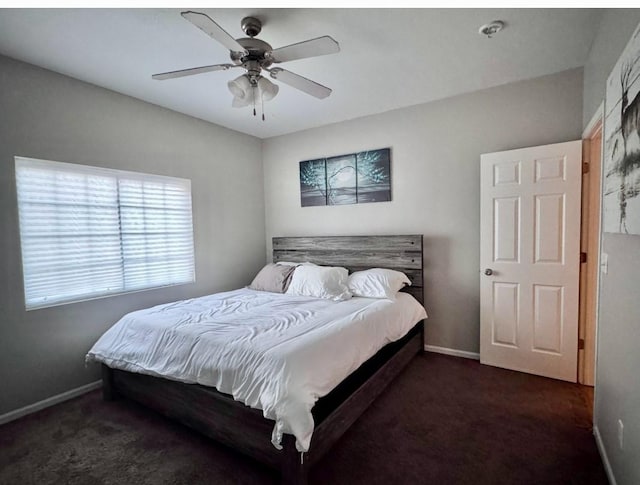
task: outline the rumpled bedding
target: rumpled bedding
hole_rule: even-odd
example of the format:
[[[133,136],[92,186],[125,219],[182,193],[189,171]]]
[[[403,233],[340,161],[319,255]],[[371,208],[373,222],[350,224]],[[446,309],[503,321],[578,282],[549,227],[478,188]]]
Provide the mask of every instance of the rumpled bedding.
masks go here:
[[[265,417],[275,421],[271,442],[280,450],[283,432],[295,435],[297,451],[308,452],[314,427],[311,410],[317,400],[329,392],[387,343],[400,339],[419,321],[427,317],[424,309],[410,294],[398,293],[396,300],[355,298],[339,302],[321,299],[242,289],[160,305],[127,314],[104,334],[87,354],[87,361],[101,362],[113,368],[213,387],[253,408],[261,409]]]

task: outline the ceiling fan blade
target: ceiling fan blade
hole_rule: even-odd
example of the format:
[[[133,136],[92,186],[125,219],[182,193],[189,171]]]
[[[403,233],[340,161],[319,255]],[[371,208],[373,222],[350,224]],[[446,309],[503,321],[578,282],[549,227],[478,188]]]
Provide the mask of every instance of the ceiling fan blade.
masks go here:
[[[152,79],[157,80],[164,80],[177,78],[215,71],[226,70],[233,67],[239,67],[231,64],[219,64],[215,65],[205,66],[187,69],[168,72],[156,74],[152,75]]]
[[[313,39],[282,47],[276,49],[271,52],[270,56],[274,63],[279,63],[300,59],[325,55],[340,52],[339,43],[329,36],[324,36]]]
[[[327,97],[331,94],[332,90],[320,84],[310,80],[304,77],[283,69],[281,68],[272,68],[270,72],[271,77],[288,85],[304,92],[319,99],[323,99]]]
[[[180,13],[183,17],[215,40],[223,45],[231,51],[238,52],[245,52],[245,48],[241,45],[229,34],[206,14],[192,11],[187,11]]]

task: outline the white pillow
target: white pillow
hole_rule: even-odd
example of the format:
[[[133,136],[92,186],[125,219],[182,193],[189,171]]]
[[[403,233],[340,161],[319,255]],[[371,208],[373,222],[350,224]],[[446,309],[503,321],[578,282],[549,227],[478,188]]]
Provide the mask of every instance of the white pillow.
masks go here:
[[[347,287],[348,271],[346,268],[338,267],[329,267],[313,265],[302,265],[295,268],[290,284],[286,292],[288,294],[328,299],[336,301],[340,301],[348,299],[352,296]]]
[[[411,281],[404,273],[394,270],[378,268],[373,268],[368,270],[355,272],[350,275],[348,279],[348,287],[353,296],[357,296],[371,298],[384,298],[394,300],[396,293],[406,285],[411,285]]]

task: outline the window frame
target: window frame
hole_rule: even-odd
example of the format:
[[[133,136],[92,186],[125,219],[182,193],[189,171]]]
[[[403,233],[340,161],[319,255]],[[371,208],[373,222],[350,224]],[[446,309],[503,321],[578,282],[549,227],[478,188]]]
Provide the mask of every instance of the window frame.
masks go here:
[[[16,192],[15,198],[18,227],[18,239],[20,250],[20,269],[22,277],[23,300],[25,310],[30,311],[66,305],[160,289],[192,284],[196,282],[196,266],[195,233],[193,211],[193,196],[191,179],[132,171],[108,168],[92,165],[55,161],[15,155],[14,160],[14,180]],[[18,185],[18,167],[21,162],[26,162],[33,166],[41,166],[50,170],[55,170],[54,166],[59,167],[60,171],[66,171],[77,174],[101,175],[114,177],[117,185],[120,178],[145,182],[165,183],[170,182],[182,185],[187,188],[189,199],[189,213],[191,234],[190,240],[191,246],[191,281],[174,282],[131,289],[119,289],[96,294],[87,294],[62,300],[46,301],[29,304],[27,300],[27,290],[25,276],[23,237],[22,232],[23,227],[20,212],[20,197]],[[118,234],[121,247],[123,246],[123,228],[121,220],[118,226]],[[121,267],[123,278],[123,285],[125,278],[125,260],[121,249]],[[119,194],[118,194],[117,203],[119,213],[123,205]]]

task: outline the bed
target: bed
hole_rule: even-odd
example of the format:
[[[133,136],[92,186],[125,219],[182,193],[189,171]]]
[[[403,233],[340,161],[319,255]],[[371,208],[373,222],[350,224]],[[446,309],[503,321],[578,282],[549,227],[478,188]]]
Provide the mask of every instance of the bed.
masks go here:
[[[283,483],[306,484],[309,468],[321,458],[415,355],[423,350],[423,320],[409,328],[404,336],[385,345],[342,380],[332,384],[330,392],[317,400],[310,411],[315,424],[310,442],[301,448],[301,432],[296,427],[294,432],[285,426],[277,441],[272,442],[279,420],[263,417],[263,410],[245,405],[232,397],[236,390],[222,388],[226,393],[200,383],[178,382],[170,373],[154,375],[135,372],[136,368],[124,367],[106,359],[102,365],[104,398],[109,400],[119,396],[128,397],[181,422],[220,442],[246,454],[265,464],[280,470]],[[402,271],[410,278],[412,285],[402,290],[412,294],[421,304],[423,300],[422,277],[422,236],[365,236],[273,238],[273,261],[310,262],[322,265],[347,267],[351,272],[374,267],[383,267]],[[224,296],[232,303],[257,300],[248,290],[238,290]],[[366,313],[371,305],[354,300],[348,305],[357,316]],[[315,303],[300,301],[300,310]],[[404,295],[397,300],[412,300]],[[280,450],[274,444],[281,445]]]

